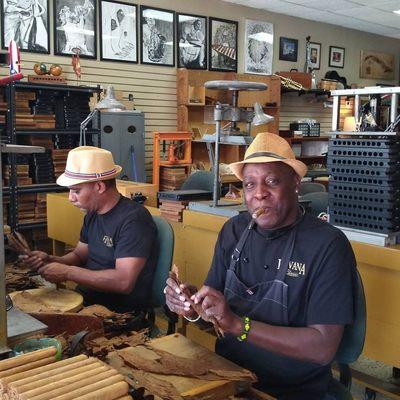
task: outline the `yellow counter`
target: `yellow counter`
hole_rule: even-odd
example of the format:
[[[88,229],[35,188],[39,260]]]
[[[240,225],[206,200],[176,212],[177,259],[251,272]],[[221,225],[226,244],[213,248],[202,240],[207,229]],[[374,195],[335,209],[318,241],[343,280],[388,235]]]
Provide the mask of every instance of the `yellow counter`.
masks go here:
[[[372,359],[400,368],[400,246],[385,248],[357,242],[352,242],[358,265],[364,284],[367,302],[367,332],[364,355]],[[182,223],[171,222],[175,235],[174,261],[179,267],[183,280],[200,287],[208,271],[212,258],[218,234],[227,218],[218,216],[185,210]],[[54,251],[59,254],[63,249],[63,243],[74,246],[79,239],[79,234],[83,218],[83,213],[68,202],[67,194],[47,194],[48,236],[55,240]],[[160,215],[157,208],[147,207],[153,215]]]

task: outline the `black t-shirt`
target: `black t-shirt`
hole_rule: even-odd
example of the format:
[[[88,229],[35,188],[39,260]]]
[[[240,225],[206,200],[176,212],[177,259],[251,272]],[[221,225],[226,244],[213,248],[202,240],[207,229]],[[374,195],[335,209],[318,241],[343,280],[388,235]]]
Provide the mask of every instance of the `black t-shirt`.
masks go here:
[[[86,214],[80,236],[80,241],[88,244],[89,252],[86,268],[93,270],[115,269],[116,259],[130,257],[143,257],[148,259],[137,280],[133,291],[129,294],[123,294],[107,292],[101,292],[78,284],[78,289],[83,295],[85,299],[85,304],[101,304],[116,312],[140,311],[148,306],[157,261],[156,246],[156,227],[150,214],[145,207],[125,197],[121,196],[120,200],[111,210],[104,214],[99,214],[95,212],[90,212]]]
[[[346,237],[341,231],[329,224],[307,214],[298,222],[296,240],[285,281],[288,286],[288,311],[289,327],[302,327],[318,324],[351,324],[353,315],[352,274],[356,265],[354,254]],[[263,352],[264,361],[259,359],[258,347],[246,342],[237,342],[235,351],[228,351],[223,340],[217,342],[216,351],[220,354],[243,366],[256,372],[260,383],[259,387],[275,395],[293,391],[297,392],[308,391],[310,400],[313,392],[317,397],[325,392],[330,376],[330,367],[300,361],[271,352]],[[256,226],[251,232],[245,244],[236,268],[237,277],[248,287],[263,281],[275,280],[280,260],[291,229],[287,228],[273,231],[264,231]],[[226,272],[229,267],[232,253],[242,233],[250,222],[251,216],[246,212],[227,221],[219,235],[211,268],[206,279],[205,284],[224,292]],[[262,322],[269,323],[267,312]]]

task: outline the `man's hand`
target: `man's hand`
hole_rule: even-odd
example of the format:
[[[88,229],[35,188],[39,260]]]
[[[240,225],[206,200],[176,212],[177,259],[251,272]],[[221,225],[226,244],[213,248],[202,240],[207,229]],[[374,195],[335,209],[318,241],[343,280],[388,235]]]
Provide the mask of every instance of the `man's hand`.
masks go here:
[[[48,263],[50,262],[50,257],[47,253],[40,251],[32,251],[28,254],[19,256],[19,260],[20,258],[26,266],[34,270],[36,270],[42,267]]]
[[[196,294],[192,296],[192,300],[197,304],[201,303],[203,310],[208,317],[214,317],[217,321],[220,328],[225,332],[238,336],[242,331],[242,319],[232,312],[223,294],[214,288],[207,286],[203,286]]]
[[[166,282],[167,286],[165,287],[164,292],[166,296],[166,303],[169,309],[176,314],[192,318],[198,316],[195,312],[190,306],[189,302],[185,301],[185,297],[184,297],[182,292],[188,288],[190,293],[194,293],[197,291],[196,287],[187,284],[183,284],[179,287],[173,279],[168,278]]]
[[[54,283],[58,283],[66,281],[68,279],[67,274],[68,276],[68,270],[69,266],[61,263],[54,262],[43,266],[38,271],[43,278],[49,282]]]

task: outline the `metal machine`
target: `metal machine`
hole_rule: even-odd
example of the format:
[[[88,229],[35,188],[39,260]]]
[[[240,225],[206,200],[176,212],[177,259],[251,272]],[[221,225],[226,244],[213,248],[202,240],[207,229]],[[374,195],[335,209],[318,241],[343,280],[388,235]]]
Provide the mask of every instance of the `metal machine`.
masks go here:
[[[221,90],[227,90],[232,91],[232,105],[223,104],[217,103],[214,110],[214,118],[216,125],[216,132],[212,135],[204,135],[203,140],[207,142],[215,144],[214,153],[212,162],[214,175],[213,200],[211,205],[204,202],[189,203],[189,208],[193,210],[217,214],[227,215],[231,216],[238,212],[237,208],[244,209],[244,207],[229,203],[219,203],[219,189],[220,185],[219,168],[219,144],[248,145],[252,142],[253,138],[250,134],[251,130],[251,125],[259,125],[268,123],[273,121],[273,117],[263,113],[261,105],[257,102],[253,108],[248,108],[238,107],[238,97],[240,91],[259,91],[268,89],[265,83],[237,81],[230,81],[222,80],[220,81],[209,81],[205,83],[206,89]],[[237,125],[243,121],[246,125],[246,132],[242,132]],[[228,121],[227,127],[222,127],[222,121]],[[229,210],[221,208],[223,206],[229,206]],[[208,146],[211,154],[211,146]]]

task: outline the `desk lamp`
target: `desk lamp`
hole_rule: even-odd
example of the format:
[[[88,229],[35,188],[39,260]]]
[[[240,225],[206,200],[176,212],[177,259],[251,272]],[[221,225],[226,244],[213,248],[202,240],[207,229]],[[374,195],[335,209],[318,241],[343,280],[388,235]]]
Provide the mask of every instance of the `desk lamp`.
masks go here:
[[[81,123],[80,126],[80,137],[79,146],[86,145],[86,134],[87,126],[93,119],[97,114],[100,110],[111,112],[118,112],[125,111],[126,109],[125,105],[117,100],[115,97],[114,86],[108,86],[106,96],[99,102],[95,106],[95,107]]]

